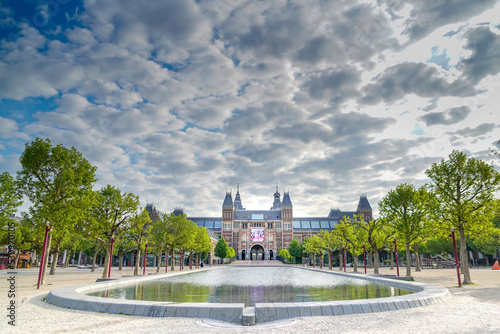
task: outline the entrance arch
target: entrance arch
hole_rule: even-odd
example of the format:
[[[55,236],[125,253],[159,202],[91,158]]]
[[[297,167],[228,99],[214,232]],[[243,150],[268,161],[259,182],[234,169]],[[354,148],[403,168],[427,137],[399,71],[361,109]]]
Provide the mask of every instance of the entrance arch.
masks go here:
[[[247,259],[245,258],[246,256],[246,250],[242,250],[241,257],[242,261],[243,260]]]
[[[273,250],[270,250],[269,253],[269,258],[270,260],[274,260],[274,255]]]
[[[264,249],[261,245],[257,244],[252,247],[250,251],[250,260],[264,260]]]

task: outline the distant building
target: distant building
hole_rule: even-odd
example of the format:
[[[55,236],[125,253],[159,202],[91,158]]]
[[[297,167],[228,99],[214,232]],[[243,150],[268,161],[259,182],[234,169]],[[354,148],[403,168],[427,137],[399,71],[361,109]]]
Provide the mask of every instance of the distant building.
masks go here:
[[[236,195],[233,202],[232,193],[227,191],[223,201],[221,217],[186,217],[200,226],[204,226],[218,236],[223,236],[230,247],[234,248],[238,258],[242,260],[269,259],[275,259],[279,249],[287,248],[294,237],[301,243],[306,237],[317,234],[322,230],[331,231],[344,216],[351,218],[355,215],[363,214],[365,220],[372,220],[372,209],[365,194],[360,195],[357,211],[342,211],[338,209],[331,209],[327,216],[319,217],[294,217],[292,202],[289,193],[284,191],[282,201],[277,184],[272,205],[269,210],[247,210],[243,207],[238,184]],[[160,213],[150,204],[148,210],[152,218]],[[184,209],[176,208],[173,213],[177,215],[184,214]]]

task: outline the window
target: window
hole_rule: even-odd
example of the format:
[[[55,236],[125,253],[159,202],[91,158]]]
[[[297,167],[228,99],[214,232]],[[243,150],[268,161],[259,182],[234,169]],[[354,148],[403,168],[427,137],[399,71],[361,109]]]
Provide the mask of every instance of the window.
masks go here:
[[[251,219],[254,220],[262,220],[264,219],[264,215],[262,214],[251,214]]]
[[[294,221],[293,223],[293,227],[294,229],[301,228],[301,226],[300,221]]]
[[[281,229],[282,228],[281,223],[282,222],[278,222],[275,224],[275,228],[277,229]]]
[[[302,228],[311,228],[310,221],[302,221]]]
[[[273,229],[273,223],[268,223],[268,229]]]
[[[320,228],[320,224],[319,221],[311,221],[311,228]]]
[[[330,227],[329,224],[329,222],[327,221],[322,221],[321,220],[320,225],[322,229],[326,229]]]
[[[285,223],[284,225],[284,229],[287,231],[289,231],[291,228],[291,224],[289,223]]]
[[[214,228],[215,228],[217,229],[222,227],[222,222],[220,221],[215,221],[214,224]]]
[[[239,229],[240,227],[240,223],[234,223],[233,228],[235,229]]]
[[[214,228],[214,221],[206,221],[205,223],[205,227],[208,228]]]
[[[241,229],[247,229],[248,227],[248,223],[242,223],[241,225]]]
[[[268,236],[268,241],[274,241],[274,234],[270,233]]]
[[[224,223],[224,230],[226,231],[230,231],[231,229],[231,223]]]

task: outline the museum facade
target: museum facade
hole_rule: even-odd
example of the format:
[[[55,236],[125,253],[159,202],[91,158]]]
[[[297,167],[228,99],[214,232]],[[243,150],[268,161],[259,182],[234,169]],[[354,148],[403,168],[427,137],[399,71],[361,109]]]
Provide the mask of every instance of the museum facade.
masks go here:
[[[219,237],[224,237],[229,246],[235,249],[238,259],[245,260],[261,260],[275,259],[279,249],[287,249],[293,238],[300,242],[310,236],[317,234],[322,230],[331,231],[344,216],[351,218],[355,215],[363,214],[365,220],[372,220],[372,209],[365,194],[360,195],[357,211],[342,211],[338,208],[329,210],[328,215],[319,217],[294,217],[292,201],[288,192],[283,191],[283,199],[278,189],[278,184],[274,195],[274,200],[269,210],[247,210],[243,207],[238,184],[236,194],[233,201],[232,193],[227,191],[222,206],[221,217],[193,217],[187,216],[188,219],[205,228]],[[147,208],[153,221],[159,214],[152,204],[148,204]],[[174,214],[184,214],[184,210],[176,207]]]

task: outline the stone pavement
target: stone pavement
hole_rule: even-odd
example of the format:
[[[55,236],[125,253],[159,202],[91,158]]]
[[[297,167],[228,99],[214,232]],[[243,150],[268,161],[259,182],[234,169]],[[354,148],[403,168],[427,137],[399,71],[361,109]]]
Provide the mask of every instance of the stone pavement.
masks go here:
[[[93,282],[101,276],[102,267],[97,273],[70,268],[57,271],[56,275],[47,277],[48,284],[36,291],[37,270],[20,270],[15,274],[16,306],[16,327],[8,326],[7,309],[8,298],[7,273],[4,269],[0,273],[0,311],[0,332],[5,333],[183,333],[328,333],[340,332],[344,334],[351,333],[500,333],[500,271],[493,271],[489,268],[472,269],[472,279],[475,284],[460,288],[456,287],[456,271],[452,269],[426,269],[412,274],[417,282],[433,284],[448,288],[454,297],[446,302],[425,307],[389,312],[322,317],[303,317],[292,321],[276,323],[274,328],[269,324],[249,328],[241,327],[226,327],[222,324],[202,322],[198,319],[180,318],[155,318],[107,314],[65,309],[48,304],[42,300],[50,290],[60,287]],[[112,278],[131,274],[131,269],[126,268],[121,272],[112,268]],[[395,273],[387,268],[381,268],[381,274],[390,275]],[[148,268],[148,273],[155,270]]]

